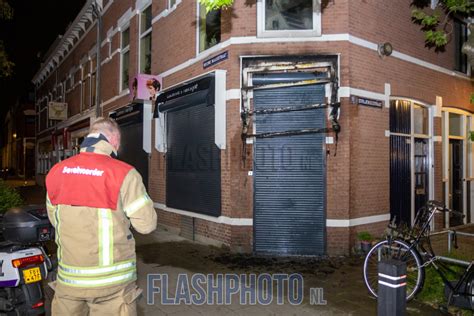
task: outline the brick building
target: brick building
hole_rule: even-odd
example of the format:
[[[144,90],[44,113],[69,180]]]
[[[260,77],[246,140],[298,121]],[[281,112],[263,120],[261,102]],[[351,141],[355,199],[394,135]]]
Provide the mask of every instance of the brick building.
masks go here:
[[[474,130],[473,107],[468,101],[474,87],[470,67],[460,49],[467,36],[466,22],[456,21],[451,40],[443,53],[425,48],[423,34],[411,21],[410,1],[322,1],[303,0],[295,1],[236,1],[230,9],[208,13],[194,0],[104,0],[102,4],[102,42],[97,46],[97,25],[90,0],[53,48],[33,80],[37,88],[38,156],[39,172],[44,174],[55,160],[74,154],[95,113],[95,87],[97,68],[100,64],[100,113],[114,117],[122,125],[124,142],[121,158],[137,166],[145,180],[159,216],[159,223],[187,237],[230,246],[232,250],[276,254],[328,254],[348,253],[354,245],[356,232],[365,231],[380,235],[391,216],[409,223],[426,199],[438,199],[467,216],[463,219],[441,217],[436,228],[474,222],[473,148],[470,136]],[[138,74],[155,75],[160,84],[158,97],[135,97],[137,86],[131,83]],[[60,121],[48,119],[49,102],[67,103],[67,118]],[[330,129],[336,115],[341,128],[338,136]],[[99,45],[101,60],[96,62]]]

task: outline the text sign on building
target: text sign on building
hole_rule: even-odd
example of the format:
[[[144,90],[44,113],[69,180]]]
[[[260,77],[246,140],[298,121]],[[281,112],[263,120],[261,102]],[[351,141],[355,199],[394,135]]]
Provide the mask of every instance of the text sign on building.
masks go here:
[[[383,104],[383,102],[382,100],[378,100],[366,98],[364,98],[357,96],[351,95],[350,100],[351,98],[351,103],[354,104],[373,107],[380,108],[382,108]]]
[[[66,120],[68,117],[68,107],[67,103],[55,102],[49,102],[48,105],[48,118],[51,120]]]
[[[228,51],[226,51],[224,52],[219,54],[208,59],[203,62],[203,68],[205,69],[212,66],[217,64],[223,61],[228,59]]]

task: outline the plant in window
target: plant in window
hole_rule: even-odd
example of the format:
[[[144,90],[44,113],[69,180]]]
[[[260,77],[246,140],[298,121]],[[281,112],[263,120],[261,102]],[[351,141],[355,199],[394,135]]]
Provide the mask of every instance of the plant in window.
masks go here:
[[[199,3],[205,7],[207,12],[220,9],[221,8],[226,8],[232,6],[234,0],[199,0]]]

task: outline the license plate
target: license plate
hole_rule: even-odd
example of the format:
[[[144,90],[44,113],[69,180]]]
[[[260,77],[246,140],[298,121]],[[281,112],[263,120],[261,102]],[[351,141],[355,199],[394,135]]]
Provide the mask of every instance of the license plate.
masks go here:
[[[41,272],[39,267],[36,267],[34,268],[23,270],[23,276],[26,284],[27,284],[40,281],[42,280]]]

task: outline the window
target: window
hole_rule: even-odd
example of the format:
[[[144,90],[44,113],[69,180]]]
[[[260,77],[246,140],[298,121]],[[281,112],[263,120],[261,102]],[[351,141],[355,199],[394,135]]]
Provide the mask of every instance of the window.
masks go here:
[[[468,29],[466,24],[458,20],[454,20],[454,29],[455,61],[455,70],[466,74],[468,69],[467,64],[467,55],[462,52],[462,48],[463,44],[467,41],[468,33]]]
[[[129,74],[130,52],[130,30],[128,26],[121,34],[121,61],[120,66],[121,64],[120,75],[121,78],[120,83],[120,92],[128,88],[129,78]]]
[[[139,54],[140,58],[139,62],[140,66],[140,73],[151,74],[151,53],[152,31],[152,17],[151,4],[140,14],[140,41]]]
[[[449,135],[452,136],[462,136],[462,126],[461,124],[462,118],[460,114],[450,113],[449,114]]]
[[[428,130],[428,125],[429,113],[428,108],[425,107],[414,103],[413,106],[414,133],[417,134],[427,135],[429,133]]]
[[[321,32],[321,26],[320,1],[314,0],[262,0],[257,2],[258,20],[258,36],[319,36]]]
[[[200,5],[199,8],[199,52],[201,52],[216,45],[216,44],[220,43],[221,37],[221,10],[215,10],[207,12],[204,6]]]
[[[168,9],[174,8],[172,7],[175,6],[177,2],[177,0],[168,0]]]

